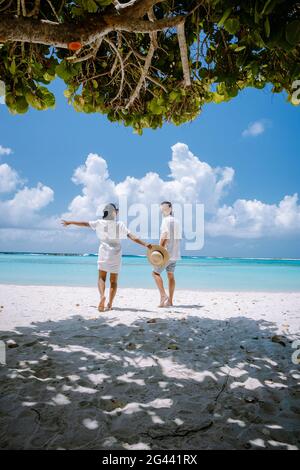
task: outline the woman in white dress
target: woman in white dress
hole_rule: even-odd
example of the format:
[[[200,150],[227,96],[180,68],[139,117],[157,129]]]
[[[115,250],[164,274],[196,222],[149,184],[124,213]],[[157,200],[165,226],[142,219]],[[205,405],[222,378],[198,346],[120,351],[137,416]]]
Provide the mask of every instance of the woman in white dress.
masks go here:
[[[109,300],[106,309],[111,310],[113,305],[113,301],[117,291],[117,282],[122,260],[122,255],[121,240],[128,238],[137,243],[150,249],[152,244],[148,244],[138,238],[130,232],[123,222],[116,220],[118,211],[116,205],[111,203],[105,206],[102,219],[85,222],[70,221],[62,220],[63,226],[75,225],[81,227],[89,227],[96,231],[97,236],[100,240],[100,244],[98,254],[98,287],[100,295],[100,302],[98,308],[101,312],[105,310],[105,286],[107,273],[110,273],[110,283]]]

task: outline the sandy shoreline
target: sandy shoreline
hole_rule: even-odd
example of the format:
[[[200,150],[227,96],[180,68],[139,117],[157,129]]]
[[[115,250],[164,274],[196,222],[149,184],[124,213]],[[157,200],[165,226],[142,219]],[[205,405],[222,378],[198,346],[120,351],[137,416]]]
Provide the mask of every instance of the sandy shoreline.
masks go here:
[[[282,291],[274,290],[270,290],[264,289],[260,290],[254,289],[242,289],[238,290],[222,289],[193,288],[189,289],[178,286],[176,290],[179,294],[180,292],[199,293],[211,293],[234,294],[234,295],[238,293],[251,294],[259,293],[264,294],[280,294],[284,295],[287,294],[291,294],[300,295],[300,290],[280,290]],[[95,282],[93,286],[89,285],[62,285],[40,284],[34,283],[36,284],[21,284],[14,284],[9,282],[0,283],[0,286],[34,288],[38,287],[53,288],[62,288],[66,287],[68,289],[90,289],[95,290]],[[154,283],[151,288],[148,287],[144,288],[140,287],[131,288],[127,287],[119,287],[118,292],[127,290],[132,291],[150,291],[155,292]],[[166,289],[167,287],[166,280],[164,280]]]
[[[23,286],[0,285],[0,339],[7,344],[7,365],[0,367],[0,448],[5,449],[205,449],[300,449],[300,366],[292,363],[292,341],[300,338],[300,293],[178,291],[173,309],[157,309],[158,294],[152,289],[119,289],[114,311],[99,315],[96,308],[98,297],[96,289],[87,287]]]

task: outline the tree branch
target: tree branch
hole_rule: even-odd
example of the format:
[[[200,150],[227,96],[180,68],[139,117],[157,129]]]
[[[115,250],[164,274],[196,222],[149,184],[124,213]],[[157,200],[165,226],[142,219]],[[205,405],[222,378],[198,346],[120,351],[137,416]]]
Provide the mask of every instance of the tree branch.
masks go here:
[[[103,18],[108,26],[111,26],[111,30],[120,31],[124,31],[136,33],[149,33],[154,32],[161,31],[168,28],[176,27],[179,23],[183,21],[184,17],[182,16],[173,17],[160,19],[154,22],[132,18],[130,17],[121,15],[117,16],[104,16]]]
[[[21,4],[22,12],[23,16],[25,16],[26,18],[27,14],[25,2],[25,0],[21,0]]]
[[[52,0],[47,0],[48,3],[58,23],[59,22],[60,22],[59,16],[58,15],[51,1]]]
[[[9,0],[7,4],[3,5],[5,6],[0,8],[0,12],[2,12],[8,9],[8,7],[9,9],[11,5],[13,1],[14,0]],[[4,2],[0,2],[0,6],[2,3]]]
[[[3,16],[0,23],[0,42],[5,42],[14,41],[49,45],[60,48],[68,48],[68,43],[79,40],[82,46],[90,44],[94,42],[100,37],[105,35],[112,31],[124,31],[136,33],[149,33],[166,29],[177,25],[183,20],[182,16],[161,19],[154,22],[131,18],[121,15],[90,15],[89,20],[79,23],[59,23],[31,18]]]
[[[185,27],[184,22],[181,22],[177,27],[177,32],[179,45],[180,49],[181,59],[183,71],[185,86],[191,86],[191,82],[188,57],[188,52],[185,35]]]
[[[122,7],[123,12],[127,15],[134,16],[138,18],[142,17],[151,9],[157,4],[165,0],[136,0],[134,1],[128,2],[128,4],[124,4]]]
[[[168,94],[168,91],[166,87],[158,80],[149,75],[146,78],[150,81],[151,81],[155,84],[162,88],[165,93]]]
[[[72,63],[77,63],[85,61],[92,58],[95,59],[95,58],[100,47],[103,39],[101,36],[95,43],[92,48],[90,52],[87,54],[86,55],[77,57],[76,52],[73,56],[69,57],[66,57],[66,60],[70,61]]]
[[[111,102],[113,102],[117,99],[122,95],[123,88],[125,77],[124,65],[122,57],[118,49],[110,39],[106,38],[103,39],[110,45],[110,46],[114,51],[120,62],[121,72],[121,82],[118,94],[115,96]]]
[[[153,57],[155,50],[157,46],[157,33],[153,31],[150,35],[150,40],[151,40],[148,52],[142,72],[139,80],[136,87],[129,100],[126,106],[126,109],[130,108],[140,93],[140,91],[145,81],[152,62]],[[155,17],[153,13],[152,6],[148,12],[148,16],[151,22],[154,22]]]
[[[40,9],[40,0],[35,0],[35,3],[33,9],[32,7],[32,11],[27,14],[27,17],[37,17],[38,14]]]
[[[120,10],[125,9],[131,6],[136,3],[136,0],[130,0],[128,3],[124,4],[119,3],[119,1],[117,0],[113,0],[113,2],[112,2],[114,6],[117,10]]]

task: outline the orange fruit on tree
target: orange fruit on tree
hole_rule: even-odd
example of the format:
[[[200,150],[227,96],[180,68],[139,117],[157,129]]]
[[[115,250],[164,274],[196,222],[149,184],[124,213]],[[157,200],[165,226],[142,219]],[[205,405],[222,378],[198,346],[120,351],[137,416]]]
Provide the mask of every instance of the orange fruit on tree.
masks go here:
[[[81,49],[82,46],[80,42],[78,41],[73,41],[75,42],[70,42],[68,45],[68,49],[72,51],[76,51],[80,49]]]

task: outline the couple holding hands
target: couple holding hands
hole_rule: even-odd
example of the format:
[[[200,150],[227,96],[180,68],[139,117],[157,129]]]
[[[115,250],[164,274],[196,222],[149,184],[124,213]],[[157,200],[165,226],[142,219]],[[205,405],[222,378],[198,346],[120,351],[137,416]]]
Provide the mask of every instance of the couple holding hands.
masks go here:
[[[98,287],[100,295],[100,299],[98,310],[101,312],[113,309],[113,303],[117,290],[118,275],[121,267],[122,255],[121,240],[127,238],[138,244],[147,248],[147,257],[153,268],[152,274],[160,294],[160,302],[159,307],[168,307],[173,305],[173,299],[175,287],[175,280],[174,273],[177,261],[180,257],[179,222],[173,217],[172,202],[165,201],[160,204],[160,207],[163,218],[160,231],[160,240],[159,245],[150,244],[145,242],[129,231],[129,230],[123,222],[117,220],[118,213],[118,209],[114,203],[107,204],[103,210],[103,217],[94,221],[82,222],[61,220],[64,226],[74,225],[81,227],[88,227],[94,229],[100,241],[98,255]],[[107,305],[105,294],[106,280],[108,272],[110,275],[110,280],[109,299]],[[165,268],[168,278],[168,296],[165,290],[161,274]]]

